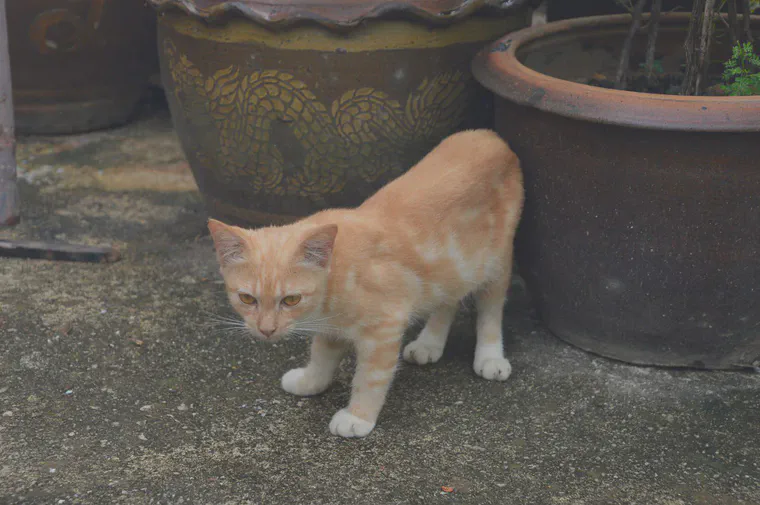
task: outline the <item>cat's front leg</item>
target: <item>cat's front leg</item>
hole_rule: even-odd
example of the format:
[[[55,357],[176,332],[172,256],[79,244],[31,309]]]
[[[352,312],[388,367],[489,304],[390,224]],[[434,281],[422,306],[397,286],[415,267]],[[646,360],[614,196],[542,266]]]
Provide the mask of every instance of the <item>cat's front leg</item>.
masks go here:
[[[476,346],[473,367],[476,374],[488,380],[504,381],[508,379],[512,370],[510,362],[503,355],[503,312],[506,301],[509,282],[509,276],[484,288],[476,295],[477,315]]]
[[[393,325],[368,334],[360,341],[356,342],[356,370],[352,385],[352,392],[349,405],[334,415],[329,426],[332,434],[344,437],[365,437],[374,429],[377,418],[384,404],[398,361],[403,329],[401,325]]]
[[[293,369],[284,374],[281,381],[281,386],[285,391],[298,396],[307,396],[319,394],[325,391],[332,382],[336,370],[349,347],[347,342],[328,336],[318,335],[312,340],[310,359],[306,367]]]

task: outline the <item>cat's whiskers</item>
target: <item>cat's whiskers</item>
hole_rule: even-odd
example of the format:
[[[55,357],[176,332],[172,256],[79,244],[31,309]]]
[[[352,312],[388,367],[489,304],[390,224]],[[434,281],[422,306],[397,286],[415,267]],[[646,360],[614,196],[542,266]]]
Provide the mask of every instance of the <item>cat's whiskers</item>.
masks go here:
[[[244,326],[244,323],[240,322],[226,321],[208,321],[202,325],[207,328],[220,327],[225,327],[229,326],[231,327],[240,326]]]
[[[334,314],[329,316],[315,317],[307,317],[299,321],[294,322],[294,327],[306,329],[332,330],[336,330],[339,328],[327,322],[340,316],[340,314]]]
[[[240,321],[212,321],[202,325],[206,328],[211,329],[237,329],[235,328],[244,329],[248,327],[244,322]]]
[[[209,319],[203,326],[213,331],[217,331],[222,333],[228,337],[250,337],[254,334],[252,331],[243,320],[228,316],[224,316],[206,312]]]
[[[236,337],[243,336],[249,336],[253,334],[249,328],[230,328],[226,329],[222,329],[220,332],[227,336],[232,336]]]
[[[297,323],[299,324],[314,325],[325,325],[329,326],[332,325],[328,322],[334,318],[328,318],[312,319],[306,318],[308,319],[302,319]]]
[[[293,329],[300,331],[307,332],[315,334],[330,334],[338,332],[340,330],[336,327],[332,326],[312,326],[298,325],[294,325]]]
[[[223,325],[227,324],[232,325],[243,325],[245,324],[241,319],[229,316],[224,316],[207,312],[206,314],[209,320],[205,325]]]
[[[335,315],[319,317],[308,317],[302,320],[294,322],[288,332],[289,335],[294,335],[310,337],[317,335],[336,334],[341,330],[337,327],[327,322],[335,318],[340,314],[335,314]]]

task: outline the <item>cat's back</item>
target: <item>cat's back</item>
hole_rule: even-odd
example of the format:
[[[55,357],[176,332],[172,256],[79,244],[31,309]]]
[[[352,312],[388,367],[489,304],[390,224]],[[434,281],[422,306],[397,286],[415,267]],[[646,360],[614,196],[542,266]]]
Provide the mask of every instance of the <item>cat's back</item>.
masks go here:
[[[476,287],[499,278],[511,262],[512,241],[522,211],[523,197],[522,173],[517,157],[498,135],[488,130],[472,130],[455,134],[445,139],[416,165],[403,175],[390,183],[360,206],[357,213],[383,230],[384,243],[390,245],[392,260],[400,266],[400,272],[414,272],[413,276],[399,275],[396,284],[417,286],[409,291],[418,294],[411,305],[425,312],[431,305],[459,300]]]
[[[486,129],[461,131],[447,137],[406,174],[397,180],[404,182],[420,182],[424,179],[436,186],[445,182],[466,181],[467,185],[476,184],[482,177],[495,176],[504,176],[519,170],[519,164],[517,158],[508,145],[496,132]]]
[[[368,210],[400,215],[429,214],[439,217],[450,212],[463,212],[483,206],[491,206],[491,199],[504,199],[522,204],[522,177],[519,161],[506,142],[491,130],[481,129],[464,131],[449,136],[406,173],[388,184],[359,208]]]

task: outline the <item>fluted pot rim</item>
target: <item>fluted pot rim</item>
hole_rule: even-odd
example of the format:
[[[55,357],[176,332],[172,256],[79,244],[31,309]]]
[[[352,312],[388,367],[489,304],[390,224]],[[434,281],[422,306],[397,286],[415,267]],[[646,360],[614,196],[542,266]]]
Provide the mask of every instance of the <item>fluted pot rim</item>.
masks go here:
[[[285,27],[300,22],[314,22],[332,29],[352,28],[368,20],[390,16],[426,22],[431,24],[444,25],[455,23],[481,11],[509,14],[523,7],[537,3],[537,0],[410,0],[404,1],[372,0],[172,0],[147,0],[159,13],[175,10],[181,11],[189,15],[211,22],[223,21],[230,16],[242,17],[271,28]]]

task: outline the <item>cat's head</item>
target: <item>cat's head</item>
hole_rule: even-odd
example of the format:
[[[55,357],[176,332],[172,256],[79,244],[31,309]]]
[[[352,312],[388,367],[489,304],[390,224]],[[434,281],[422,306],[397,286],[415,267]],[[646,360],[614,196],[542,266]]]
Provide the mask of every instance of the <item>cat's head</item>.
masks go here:
[[[213,238],[218,259],[230,302],[255,337],[262,340],[275,341],[289,334],[311,334],[318,327],[326,292],[333,247],[338,229],[337,225],[307,226],[300,224],[250,230],[228,225],[213,219],[207,224]]]

